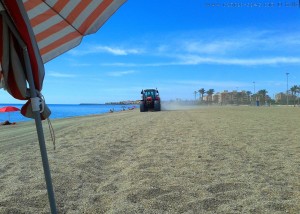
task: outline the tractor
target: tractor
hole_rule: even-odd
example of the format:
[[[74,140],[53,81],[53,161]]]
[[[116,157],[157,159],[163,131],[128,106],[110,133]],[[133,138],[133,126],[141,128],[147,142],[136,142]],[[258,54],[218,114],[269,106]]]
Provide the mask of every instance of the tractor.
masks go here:
[[[161,101],[159,95],[159,93],[157,89],[146,89],[141,91],[142,97],[142,99],[140,103],[140,112],[144,112],[149,110],[156,111],[160,111],[161,109]]]

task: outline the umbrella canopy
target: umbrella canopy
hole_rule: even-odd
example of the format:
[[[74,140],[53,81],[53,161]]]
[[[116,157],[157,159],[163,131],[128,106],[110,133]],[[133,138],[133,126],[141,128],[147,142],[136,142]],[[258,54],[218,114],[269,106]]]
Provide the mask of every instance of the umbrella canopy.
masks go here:
[[[20,109],[12,106],[8,106],[0,108],[0,112],[11,112],[20,111]]]
[[[0,73],[0,87],[8,91],[14,98],[28,101],[22,108],[21,112],[24,116],[34,118],[36,125],[42,159],[51,211],[53,213],[57,213],[56,208],[52,184],[41,119],[47,119],[51,112],[46,106],[41,93],[45,73],[43,64],[76,46],[80,43],[83,36],[96,32],[126,0],[86,0],[82,1],[74,0],[0,0]]]

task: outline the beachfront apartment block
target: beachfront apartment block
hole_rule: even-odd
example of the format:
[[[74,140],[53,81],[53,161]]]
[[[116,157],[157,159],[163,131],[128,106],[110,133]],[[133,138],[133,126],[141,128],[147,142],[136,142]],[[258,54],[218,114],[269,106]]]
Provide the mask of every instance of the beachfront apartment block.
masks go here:
[[[293,94],[288,94],[288,95],[285,93],[282,92],[275,95],[275,102],[279,104],[283,104],[283,105],[287,104],[287,100],[289,103],[289,104],[293,104],[294,102],[298,102],[298,97]]]
[[[219,92],[213,95],[212,98],[212,102],[215,103],[223,105],[230,104],[239,104],[237,105],[244,104],[250,104],[251,102],[251,97],[246,91],[242,91],[238,92],[237,90],[230,92],[227,90],[222,91],[224,92]],[[206,95],[203,100],[208,101],[209,99]]]
[[[210,104],[215,103],[213,104],[228,105],[245,105],[254,104],[257,102],[255,101],[260,101],[260,105],[266,105],[272,101],[271,97],[267,95],[266,94],[264,98],[261,94],[251,94],[251,92],[245,91],[239,91],[235,90],[231,91],[225,90],[222,92],[218,92],[210,96],[207,95],[203,97],[203,101],[206,103]],[[273,101],[277,104],[287,105],[287,99],[289,103],[291,105],[300,103],[300,99],[294,94],[289,93],[288,96],[286,93],[282,92],[277,94],[276,94]]]

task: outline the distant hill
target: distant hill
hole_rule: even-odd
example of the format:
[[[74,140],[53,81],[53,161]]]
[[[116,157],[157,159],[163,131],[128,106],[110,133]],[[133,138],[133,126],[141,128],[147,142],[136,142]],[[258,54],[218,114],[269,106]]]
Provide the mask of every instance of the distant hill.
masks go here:
[[[112,102],[107,102],[104,104],[111,105],[133,105],[141,103],[140,102],[140,100],[135,100],[137,101],[126,101]]]
[[[81,103],[78,105],[102,105],[104,104],[96,103]]]

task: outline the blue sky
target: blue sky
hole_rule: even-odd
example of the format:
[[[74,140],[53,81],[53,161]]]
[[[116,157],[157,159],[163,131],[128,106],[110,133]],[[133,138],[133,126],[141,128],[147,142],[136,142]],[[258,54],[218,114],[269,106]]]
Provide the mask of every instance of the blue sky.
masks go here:
[[[289,72],[289,85],[300,85],[300,8],[294,5],[297,1],[262,1],[192,0],[181,1],[177,0],[129,0],[114,14],[96,34],[86,36],[79,46],[45,64],[46,75],[42,92],[47,102],[52,104],[101,103],[115,101],[140,99],[140,91],[144,88],[158,88],[163,100],[176,99],[194,99],[194,91],[202,88],[213,89],[217,92],[225,90],[254,90],[254,80],[256,90],[266,89],[271,97],[276,93],[286,91],[286,72]],[[10,97],[7,92],[0,90],[0,103],[24,103]],[[238,7],[226,3],[237,2],[243,4]],[[212,3],[219,3],[220,6],[211,6]],[[271,7],[263,3],[272,3]]]

